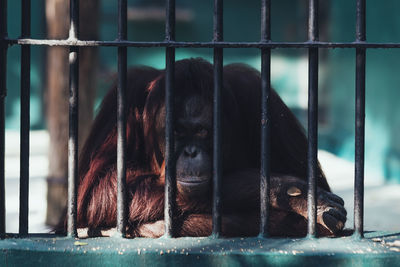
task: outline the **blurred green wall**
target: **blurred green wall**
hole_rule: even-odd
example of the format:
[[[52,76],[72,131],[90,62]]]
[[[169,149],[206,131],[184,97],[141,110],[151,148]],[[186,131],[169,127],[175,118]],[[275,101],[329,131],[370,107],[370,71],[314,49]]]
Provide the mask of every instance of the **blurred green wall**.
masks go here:
[[[385,50],[381,49],[367,51],[366,110],[366,173],[375,177],[400,181],[400,142],[397,137],[400,129],[400,109],[397,104],[400,94],[400,77],[399,73],[400,49]],[[354,49],[320,49],[319,146],[351,161],[354,157],[354,115],[355,53]],[[306,49],[277,49],[272,51],[272,84],[285,101],[294,111],[301,121],[306,124],[308,61]],[[341,0],[320,0],[320,41],[351,42],[355,40],[355,1]],[[225,1],[224,18],[224,39],[228,41],[258,41],[260,37],[260,0],[241,1],[240,0]],[[181,41],[212,41],[212,19],[213,1],[192,1],[177,0],[177,9],[176,40]],[[305,41],[307,37],[307,0],[281,0],[272,2],[272,40],[277,41]],[[371,42],[400,42],[400,0],[388,0],[379,2],[367,0],[367,40]],[[146,41],[162,41],[164,37],[164,22],[162,16],[149,12],[149,8],[154,11],[163,11],[165,1],[157,0],[128,0],[131,11],[141,12],[148,15],[138,19],[130,19],[128,30],[129,40]],[[44,69],[45,59],[44,48],[32,47],[32,69],[31,128],[36,129],[45,127],[43,116],[42,99],[45,77]],[[7,129],[19,129],[19,47],[11,47],[8,56],[8,67]],[[117,55],[117,48],[100,48],[100,73],[98,81],[98,104],[111,82],[116,71]],[[163,48],[128,48],[129,65],[148,65],[159,68],[164,68],[165,57]],[[101,40],[115,40],[117,35],[117,1],[102,0],[101,27]],[[260,65],[259,51],[255,49],[224,49],[225,64],[233,62],[245,62],[259,69]],[[32,6],[32,35],[36,38],[45,38],[44,0],[36,0]],[[20,1],[9,1],[9,35],[13,38],[19,37]],[[176,50],[176,59],[199,56],[212,61],[212,49],[185,48]]]
[[[6,108],[6,129],[19,129],[20,121],[20,56],[21,50],[19,46],[12,46],[8,51],[7,87]],[[45,61],[45,48],[34,46],[31,49],[31,92],[31,129],[42,129],[45,125],[43,114],[42,100],[43,90],[45,83],[44,63]],[[32,38],[45,38],[45,19],[44,0],[36,0],[32,2],[31,26]],[[21,31],[21,1],[8,0],[8,34],[9,38],[19,38]]]
[[[396,49],[367,50],[366,84],[366,174],[371,173],[379,177],[385,176],[389,180],[395,180],[400,181],[400,141],[399,137],[400,123],[400,108],[398,104],[400,97],[400,50]],[[331,99],[329,119],[330,129],[327,134],[326,148],[343,157],[353,159],[354,155],[354,121],[355,51],[351,49],[336,49],[328,51],[327,65],[329,74],[327,77]],[[400,42],[400,1],[395,0],[377,1],[368,0],[367,5],[367,42]],[[330,33],[331,40],[342,42],[350,42],[354,40],[355,30],[355,1],[338,0],[332,1]]]

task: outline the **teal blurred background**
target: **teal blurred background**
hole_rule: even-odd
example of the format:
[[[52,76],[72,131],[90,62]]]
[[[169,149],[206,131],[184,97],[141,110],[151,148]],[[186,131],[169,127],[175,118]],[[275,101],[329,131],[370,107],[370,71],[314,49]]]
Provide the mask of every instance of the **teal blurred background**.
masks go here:
[[[400,182],[400,141],[398,137],[400,128],[400,108],[398,104],[400,97],[400,49],[387,50],[367,50],[366,111],[366,173],[378,180]],[[354,157],[354,125],[355,49],[320,49],[319,82],[319,147],[345,159],[352,161]],[[306,126],[308,62],[307,49],[277,49],[272,52],[272,85]],[[256,0],[241,1],[240,0],[225,1],[224,18],[224,40],[229,41],[258,41],[260,37],[260,1]],[[341,0],[320,0],[320,41],[353,42],[355,38],[355,1]],[[162,41],[164,37],[164,1],[156,0],[130,0],[129,5],[129,16],[128,32],[129,40],[142,41]],[[272,41],[307,41],[307,0],[280,0],[272,2]],[[177,0],[177,14],[176,37],[178,41],[210,41],[212,37],[212,25],[213,1],[191,1]],[[372,42],[400,42],[400,0],[377,1],[367,0],[367,41]],[[31,129],[45,129],[43,97],[46,84],[46,51],[44,47],[32,47],[32,55],[31,82],[32,86],[31,105]],[[18,46],[14,46],[9,49],[8,58],[8,93],[6,105],[6,127],[10,130],[19,129],[19,112],[20,50]],[[117,48],[100,48],[99,74],[97,88],[97,106],[109,86],[116,71]],[[117,35],[117,1],[101,0],[100,40],[115,40]],[[128,48],[129,65],[148,65],[164,69],[165,48]],[[256,49],[224,49],[225,64],[233,62],[244,62],[260,70],[260,51]],[[32,38],[46,38],[46,30],[44,0],[34,0],[32,4]],[[14,14],[8,17],[9,38],[18,38],[20,33],[20,1],[8,1],[9,14]],[[212,61],[212,49],[177,49],[175,58],[202,57]]]

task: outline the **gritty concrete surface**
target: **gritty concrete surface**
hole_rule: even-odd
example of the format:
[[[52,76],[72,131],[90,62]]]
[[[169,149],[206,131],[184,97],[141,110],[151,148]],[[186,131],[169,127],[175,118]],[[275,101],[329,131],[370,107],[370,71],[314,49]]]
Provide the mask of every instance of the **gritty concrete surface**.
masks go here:
[[[22,238],[11,238],[0,240],[0,266],[128,266],[189,266],[193,267],[214,266],[222,267],[241,266],[321,266],[325,267],[350,266],[399,266],[400,256],[399,236],[397,235],[375,232],[366,234],[364,240],[351,237],[333,238],[320,238],[316,239],[304,238],[297,239],[287,238],[218,238],[208,237],[194,238],[190,237],[180,238],[143,238],[127,239],[115,237],[107,238],[93,238],[77,240],[73,238],[63,237],[56,238],[49,236]]]
[[[376,175],[367,173],[365,183],[365,230],[388,231],[400,231],[400,184],[383,184],[382,179]],[[31,131],[30,171],[29,220],[29,231],[33,233],[44,233],[49,232],[49,228],[45,226],[44,222],[46,209],[46,177],[48,169],[48,164],[47,155],[49,139],[47,131]],[[12,233],[18,232],[19,188],[19,132],[7,131],[6,136],[6,205],[7,213],[6,224],[7,232]],[[347,228],[352,228],[353,224],[353,201],[354,167],[353,163],[347,161],[339,158],[325,151],[319,151],[319,158],[330,183],[333,192],[339,195],[344,199],[348,214]]]

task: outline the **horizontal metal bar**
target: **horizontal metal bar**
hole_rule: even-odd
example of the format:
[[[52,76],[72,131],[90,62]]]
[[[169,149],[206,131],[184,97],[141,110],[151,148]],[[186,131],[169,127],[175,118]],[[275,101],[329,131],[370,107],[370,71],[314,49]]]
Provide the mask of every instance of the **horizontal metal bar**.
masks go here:
[[[6,39],[7,45],[21,45],[28,44],[33,45],[56,46],[85,46],[89,47],[102,46],[107,46],[118,47],[122,46],[133,47],[165,47],[184,48],[188,47],[197,48],[384,48],[400,48],[400,43],[382,43],[354,42],[345,43],[333,42],[322,42],[318,41],[312,42],[309,41],[305,42],[176,42],[172,41],[154,42],[120,41],[105,41],[83,40],[72,40],[26,39]]]

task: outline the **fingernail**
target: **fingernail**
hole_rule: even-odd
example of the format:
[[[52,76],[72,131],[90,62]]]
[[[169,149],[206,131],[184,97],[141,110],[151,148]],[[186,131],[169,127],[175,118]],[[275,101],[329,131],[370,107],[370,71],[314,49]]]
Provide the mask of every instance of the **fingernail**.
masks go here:
[[[298,188],[294,186],[292,187],[291,187],[287,190],[287,194],[290,196],[298,196],[302,194],[301,190]]]

